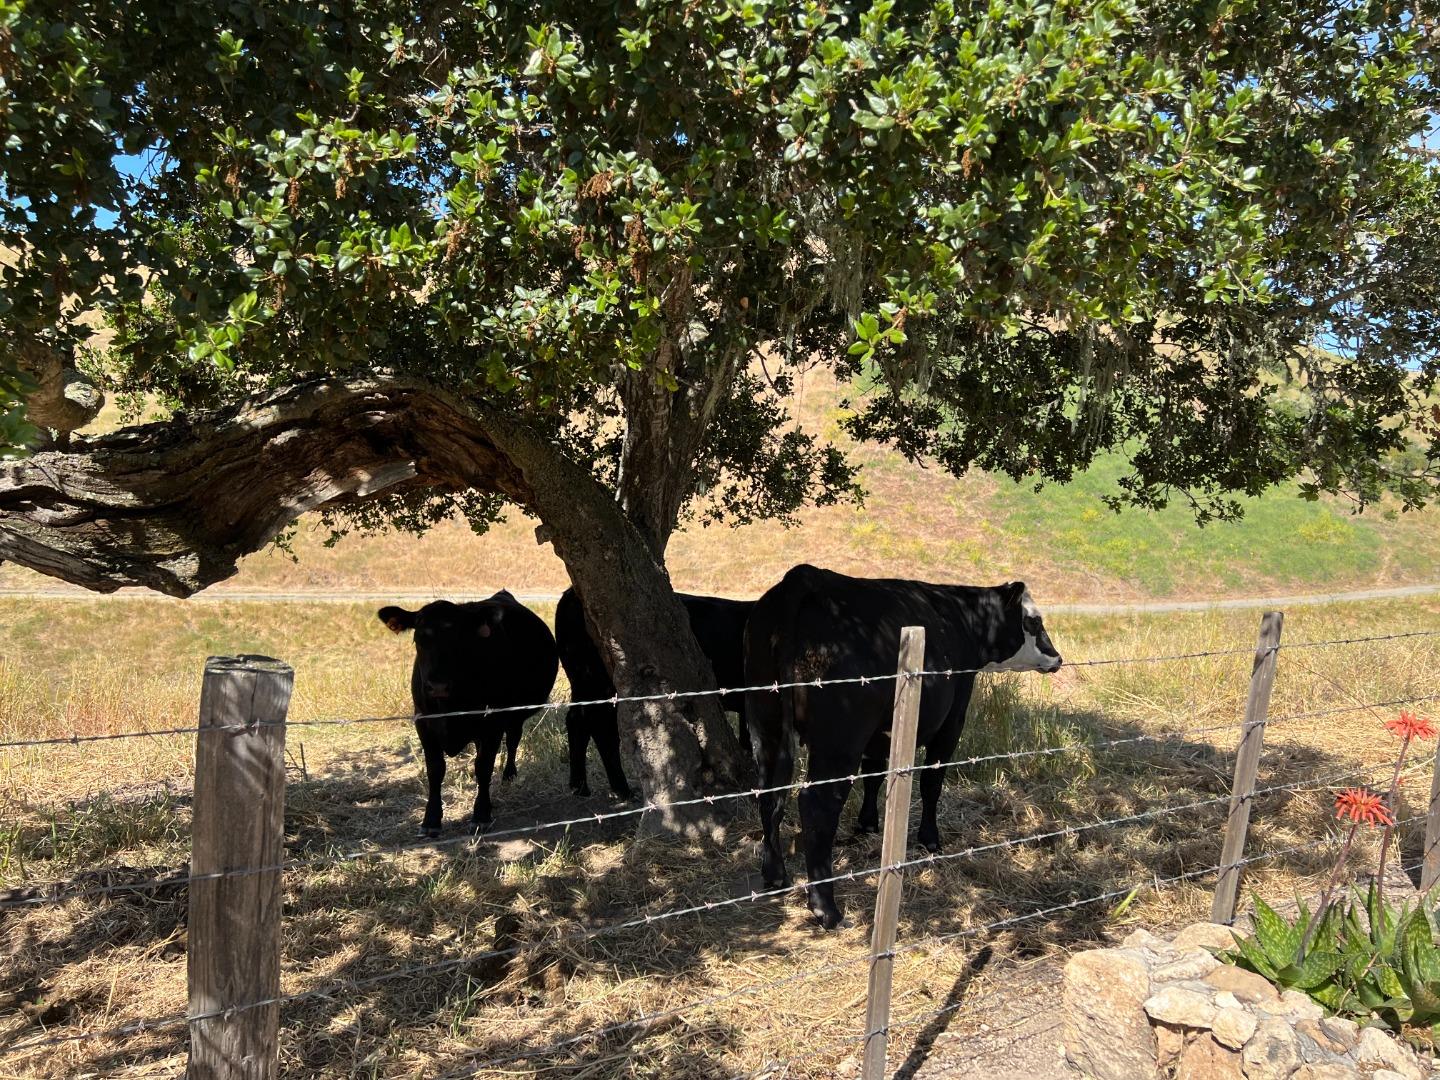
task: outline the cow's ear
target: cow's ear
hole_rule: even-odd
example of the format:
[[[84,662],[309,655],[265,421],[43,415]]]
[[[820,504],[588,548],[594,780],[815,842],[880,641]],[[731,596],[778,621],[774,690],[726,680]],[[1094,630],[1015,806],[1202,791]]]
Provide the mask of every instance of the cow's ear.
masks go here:
[[[1007,604],[1019,604],[1026,591],[1026,584],[1022,581],[1014,581],[1001,586],[1001,590]]]
[[[398,633],[414,629],[417,617],[417,613],[395,606],[387,606],[380,609],[377,614],[378,618],[393,632]]]
[[[476,626],[476,634],[482,638],[489,638],[500,628],[504,614],[503,609],[498,605],[491,605],[484,609]]]

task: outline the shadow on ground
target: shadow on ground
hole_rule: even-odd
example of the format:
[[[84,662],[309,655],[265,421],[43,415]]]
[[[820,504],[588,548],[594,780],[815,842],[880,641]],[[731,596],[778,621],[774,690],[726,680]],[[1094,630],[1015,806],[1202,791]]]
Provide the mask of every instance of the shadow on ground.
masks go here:
[[[813,927],[799,892],[756,900],[758,822],[750,798],[736,798],[725,842],[634,840],[634,816],[541,829],[532,826],[626,809],[603,795],[580,800],[564,793],[564,736],[542,728],[522,746],[521,776],[512,786],[496,782],[496,830],[472,840],[463,821],[474,792],[467,758],[447,778],[447,832],[428,844],[412,839],[423,801],[422,770],[407,740],[389,736],[335,752],[287,790],[286,852],[299,865],[285,875],[284,992],[326,991],[282,1006],[283,1076],[404,1075],[552,1067],[565,1077],[727,1076],[804,1047],[805,1008],[819,1002],[853,1003],[825,1021],[852,1035],[861,1019],[874,874],[838,886],[852,926],[829,935]],[[941,826],[949,857],[911,868],[904,891],[896,977],[933,980],[937,1015],[891,1043],[906,1055],[897,1076],[914,1077],[981,974],[1018,959],[1104,940],[1142,902],[1151,925],[1194,915],[1192,908],[1148,895],[1147,884],[1215,864],[1230,782],[1230,754],[1182,737],[1100,749],[1094,744],[1152,734],[1093,713],[1050,710],[1041,718],[1014,715],[1013,745],[1053,741],[1067,752],[996,759],[961,769],[942,797]],[[143,992],[117,1004],[103,991],[118,965],[159,964],[183,985],[184,888],[81,898],[39,911],[0,910],[0,1054],[41,1034],[73,1034],[156,1015]],[[1252,812],[1251,853],[1293,847],[1328,835],[1328,779],[1350,764],[1316,750],[1280,745],[1267,754],[1258,786],[1315,782],[1314,790],[1259,793]],[[123,1040],[92,1040],[17,1063],[50,1074],[118,1069],[182,1052],[184,1027]],[[1257,881],[1290,884],[1328,869],[1333,849],[1316,846],[1257,865]],[[878,838],[864,836],[841,844],[835,869],[842,874],[877,866]],[[25,821],[10,843],[31,867],[49,844],[38,819]],[[118,840],[108,849],[86,848],[97,868],[127,865],[133,848]],[[821,1054],[791,1075],[827,1075],[837,1057]],[[188,804],[176,800],[170,837],[183,836]],[[676,1007],[712,997],[713,1006],[671,1014]],[[841,831],[848,836],[858,800],[852,796]],[[712,910],[671,917],[676,909],[712,904]],[[1149,817],[1152,811],[1191,803],[1205,805]],[[1418,841],[1407,833],[1401,853],[1411,859]],[[960,752],[981,757],[972,739]]]

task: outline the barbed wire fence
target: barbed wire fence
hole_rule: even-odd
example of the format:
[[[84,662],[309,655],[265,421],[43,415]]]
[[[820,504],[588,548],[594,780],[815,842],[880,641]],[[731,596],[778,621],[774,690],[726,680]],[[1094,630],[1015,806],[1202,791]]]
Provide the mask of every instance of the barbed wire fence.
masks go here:
[[[448,1076],[469,1076],[513,1062],[540,1059],[620,1033],[867,964],[873,976],[866,1021],[851,1041],[863,1047],[868,1078],[884,1075],[887,1034],[958,1011],[960,1003],[891,1021],[887,982],[883,1002],[875,1001],[874,974],[900,957],[1130,896],[1216,876],[1214,921],[1233,921],[1240,873],[1254,864],[1331,847],[1336,835],[1252,855],[1244,853],[1250,809],[1261,796],[1319,790],[1363,781],[1388,766],[1361,767],[1283,784],[1256,784],[1265,729],[1277,724],[1434,701],[1435,693],[1268,716],[1269,691],[1280,652],[1440,636],[1438,629],[1280,645],[1280,615],[1268,613],[1256,649],[1229,649],[1076,661],[1066,666],[1079,668],[1254,655],[1250,693],[1243,721],[1088,742],[912,764],[919,694],[903,692],[980,670],[923,668],[923,644],[892,673],[603,699],[568,704],[624,704],[737,693],[779,693],[798,688],[894,682],[897,690],[890,765],[887,769],[668,801],[469,835],[292,858],[283,858],[284,737],[288,728],[411,721],[412,715],[297,720],[286,716],[292,675],[287,666],[262,658],[213,658],[207,666],[198,726],[0,742],[0,750],[79,746],[93,742],[194,734],[197,752],[191,870],[99,886],[84,878],[0,892],[0,914],[118,893],[188,887],[190,1006],[185,1012],[102,1028],[40,1036],[0,1045],[0,1061],[79,1041],[118,1039],[188,1026],[192,1065],[201,1060],[217,1078],[233,1075],[238,1048],[277,1062],[280,1008],[382,986],[400,979],[460,971],[488,961],[504,961],[536,948],[582,943],[720,909],[777,901],[805,887],[877,878],[880,894],[907,871],[1223,806],[1227,807],[1224,847],[1216,862],[1167,877],[1157,876],[998,919],[896,943],[896,913],[878,908],[870,953],[773,977],[493,1057],[478,1050]],[[632,918],[349,979],[289,994],[279,994],[281,878],[287,872],[553,832],[570,828],[875,778],[887,780],[885,844],[880,863],[815,880],[640,914]],[[1022,760],[1225,733],[1239,734],[1231,792],[915,858],[905,858],[910,779],[929,770]],[[1433,773],[1429,812],[1404,819],[1397,826],[1425,823],[1424,860],[1407,869],[1421,869],[1424,889],[1440,875],[1440,776]],[[456,712],[445,716],[472,717],[566,707],[548,703]],[[764,1077],[826,1051],[823,1046],[797,1058],[773,1061],[741,1076]],[[1433,767],[1420,761],[1403,772],[1409,778]],[[235,807],[247,807],[245,827],[235,828]],[[237,908],[264,916],[249,922],[235,917]]]

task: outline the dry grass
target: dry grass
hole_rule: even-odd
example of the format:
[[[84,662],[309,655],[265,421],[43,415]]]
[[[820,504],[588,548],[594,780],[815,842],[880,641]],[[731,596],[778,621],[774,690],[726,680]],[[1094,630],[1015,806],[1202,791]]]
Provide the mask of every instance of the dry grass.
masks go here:
[[[288,855],[318,864],[286,875],[284,992],[292,993],[522,943],[521,954],[300,1001],[281,1011],[284,1076],[437,1076],[523,1053],[529,1056],[480,1068],[480,1076],[613,1077],[725,1077],[802,1054],[787,1076],[834,1076],[855,1053],[863,1006],[874,877],[839,886],[852,925],[830,935],[815,929],[800,898],[734,905],[578,942],[561,938],[677,907],[745,896],[760,887],[748,804],[723,845],[633,839],[623,822],[341,863],[324,861],[327,853],[407,843],[421,807],[423,773],[406,723],[291,729],[290,750],[309,775],[291,774],[286,821]],[[295,719],[401,713],[409,646],[381,629],[369,607],[0,602],[0,739],[190,724],[203,656],[212,652],[268,651],[296,665]],[[969,765],[942,799],[942,830],[951,851],[1224,795],[1228,791],[1233,732],[1102,747],[1104,741],[1236,722],[1245,697],[1249,655],[1137,665],[1071,666],[1056,676],[997,679],[976,698],[961,753],[973,756],[1064,746],[1068,752]],[[1214,864],[1225,807],[1221,805],[946,860],[910,874],[902,907],[901,943],[940,933],[962,937],[901,953],[895,975],[895,1022],[954,1003],[959,1027],[1016,973],[1015,962],[1123,934],[1131,925],[1168,926],[1206,914],[1209,878],[1157,890],[1146,883]],[[0,886],[67,880],[134,881],[186,864],[191,740],[173,736],[0,753]],[[0,914],[0,1049],[48,1030],[61,1035],[185,1011],[184,888],[165,887]],[[1271,715],[1440,692],[1440,638],[1282,652]],[[1055,638],[1071,661],[1252,646],[1256,614],[1051,619]],[[1381,711],[1277,722],[1268,736],[1261,786],[1312,780],[1368,765],[1378,780],[1392,748]],[[174,1075],[183,1064],[183,1028],[0,1057],[0,1076]],[[564,729],[555,711],[528,728],[517,783],[497,793],[500,828],[607,809],[607,800],[564,797]],[[1440,627],[1440,603],[1412,602],[1297,609],[1284,631],[1288,643]],[[1261,796],[1254,810],[1251,853],[1311,842],[1328,832],[1328,789]],[[1323,849],[1258,864],[1248,883],[1274,898],[1315,886],[1330,853]],[[1136,893],[986,932],[986,924],[1135,885]],[[457,837],[474,781],[459,767],[447,781],[448,837]],[[583,1033],[723,994],[727,1000],[593,1038]],[[838,871],[876,865],[876,840],[842,844]],[[897,1028],[891,1061],[912,1052],[922,1025]],[[1427,789],[1423,771],[1408,794],[1414,813]],[[1413,857],[1419,837],[1407,832],[1402,852]],[[563,1051],[535,1052],[578,1035]]]

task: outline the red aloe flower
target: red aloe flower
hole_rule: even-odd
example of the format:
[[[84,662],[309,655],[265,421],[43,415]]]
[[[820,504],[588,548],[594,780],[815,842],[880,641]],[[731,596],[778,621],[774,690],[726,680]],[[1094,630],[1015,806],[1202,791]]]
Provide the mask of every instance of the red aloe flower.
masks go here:
[[[1337,819],[1369,824],[1373,826],[1394,825],[1394,818],[1379,795],[1364,788],[1347,788],[1340,792],[1335,801],[1335,810]]]
[[[1414,738],[1427,739],[1436,737],[1437,732],[1428,718],[1423,718],[1412,712],[1402,711],[1397,719],[1387,721],[1385,725],[1395,736],[1408,740]]]

